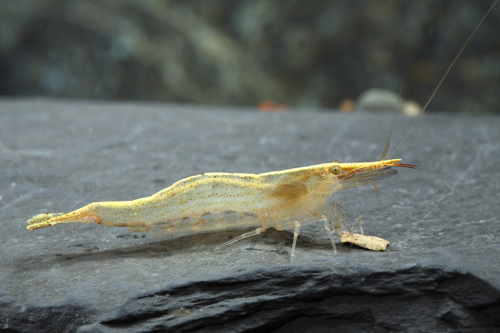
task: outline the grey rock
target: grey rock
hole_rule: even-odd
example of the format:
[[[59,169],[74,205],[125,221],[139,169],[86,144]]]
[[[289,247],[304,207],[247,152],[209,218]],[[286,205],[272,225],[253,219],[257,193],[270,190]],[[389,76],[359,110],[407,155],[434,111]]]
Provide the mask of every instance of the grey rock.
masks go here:
[[[379,110],[383,111],[394,110],[400,110],[403,101],[401,97],[396,93],[388,90],[380,89],[369,89],[361,94],[358,98],[356,104],[357,108],[361,110]]]
[[[213,248],[241,232],[225,232],[166,239],[151,234],[129,233],[124,229],[74,223],[30,232],[25,229],[25,220],[41,212],[67,212],[94,201],[129,200],[150,195],[184,177],[210,171],[258,173],[332,161],[365,161],[379,159],[392,113],[261,113],[248,109],[224,109],[156,104],[77,102],[34,100],[0,100],[0,332],[191,332],[262,331],[285,332],[498,332],[500,328],[500,260],[498,186],[499,117],[434,114],[424,115],[394,157],[453,176],[450,183],[455,195],[433,174],[401,169],[399,176],[378,183],[382,206],[378,207],[372,188],[364,187],[337,193],[338,201],[347,211],[360,216],[366,233],[392,241],[386,252],[373,252],[338,243],[338,254],[334,254],[320,224],[301,229],[295,261],[289,262],[292,233],[270,230],[214,253]],[[393,136],[398,139],[413,120],[400,116]]]
[[[409,116],[417,116],[422,111],[422,107],[417,102],[404,100],[400,95],[392,91],[383,89],[369,89],[361,94],[357,99],[355,106],[355,108],[360,110],[381,111],[387,111],[391,110],[396,111],[402,111],[403,114]]]

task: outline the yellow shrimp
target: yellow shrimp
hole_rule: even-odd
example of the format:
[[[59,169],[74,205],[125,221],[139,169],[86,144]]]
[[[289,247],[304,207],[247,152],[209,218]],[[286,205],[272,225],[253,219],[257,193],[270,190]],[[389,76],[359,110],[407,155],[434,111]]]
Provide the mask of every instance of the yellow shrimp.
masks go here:
[[[300,227],[322,221],[335,252],[336,247],[333,235],[335,231],[343,242],[350,242],[369,249],[378,251],[385,250],[389,242],[380,238],[353,234],[345,224],[332,196],[340,190],[357,187],[369,183],[375,186],[374,182],[398,174],[394,167],[418,169],[415,165],[400,163],[401,159],[389,159],[425,110],[467,43],[498,0],[496,0],[475,29],[446,72],[421,112],[390,154],[387,154],[390,134],[380,161],[371,162],[349,163],[333,162],[298,168],[260,174],[222,173],[207,173],[186,178],[151,196],[131,201],[105,202],[95,202],[67,214],[39,214],[28,220],[27,230],[33,230],[65,223],[91,223],[128,228],[132,231],[154,231],[166,234],[182,235],[231,229],[257,228],[216,247],[217,249],[251,236],[260,234],[272,226],[277,230],[294,229],[294,235],[291,256],[293,258]]]
[[[82,222],[122,227],[127,227],[132,231],[151,231],[180,235],[229,229],[246,229],[252,227],[258,227],[254,231],[246,233],[224,244],[220,245],[217,249],[247,237],[259,234],[270,227],[280,230],[294,228],[293,254],[300,227],[316,222],[323,221],[335,251],[335,244],[330,227],[330,221],[340,236],[348,231],[333,202],[333,194],[340,190],[355,187],[397,174],[391,167],[416,167],[411,165],[401,164],[399,159],[385,161],[362,163],[346,163],[334,162],[299,168],[261,174],[219,173],[207,173],[186,178],[151,196],[131,201],[103,202],[96,202],[64,215],[56,214],[39,214],[28,221],[27,229],[32,230],[64,223]]]

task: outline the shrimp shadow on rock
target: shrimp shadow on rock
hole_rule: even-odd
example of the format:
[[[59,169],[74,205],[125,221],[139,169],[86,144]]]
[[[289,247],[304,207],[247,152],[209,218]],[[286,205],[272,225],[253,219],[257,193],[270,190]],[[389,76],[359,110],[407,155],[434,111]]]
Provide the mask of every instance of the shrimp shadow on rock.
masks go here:
[[[166,258],[182,254],[187,254],[191,256],[195,256],[201,253],[219,255],[230,250],[232,255],[236,252],[255,251],[261,251],[274,252],[278,255],[289,256],[293,239],[293,231],[280,231],[269,229],[261,234],[238,242],[221,250],[214,251],[215,247],[226,241],[242,234],[242,230],[206,233],[176,237],[161,238],[156,236],[149,238],[149,242],[137,244],[125,243],[114,243],[113,248],[102,249],[94,245],[86,245],[82,243],[68,246],[68,251],[54,251],[54,254],[39,254],[26,257],[17,261],[15,265],[17,269],[25,271],[34,270],[46,270],[56,266],[62,265],[66,266],[88,261],[101,262],[131,259]],[[317,234],[321,231],[312,230],[304,231],[298,239],[297,243],[299,251],[303,251],[304,256],[308,252],[314,252],[333,253],[330,243],[326,235],[318,240]],[[369,251],[358,246],[337,242],[337,250],[343,255],[353,248]],[[116,238],[125,238],[131,240],[145,238],[144,235],[131,233],[116,234]],[[296,259],[300,259],[299,253]]]

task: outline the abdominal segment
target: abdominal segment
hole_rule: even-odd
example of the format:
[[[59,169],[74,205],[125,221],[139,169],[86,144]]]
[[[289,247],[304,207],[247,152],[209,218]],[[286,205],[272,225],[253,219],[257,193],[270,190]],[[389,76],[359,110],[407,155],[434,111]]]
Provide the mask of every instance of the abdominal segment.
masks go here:
[[[205,213],[198,216],[188,216],[181,218],[167,219],[164,221],[144,223],[142,227],[139,223],[137,227],[133,226],[129,226],[129,231],[147,231],[162,236],[174,235],[179,236],[223,230],[228,230],[243,229],[262,226],[263,222],[256,214],[248,212],[224,211],[226,212],[217,212]]]

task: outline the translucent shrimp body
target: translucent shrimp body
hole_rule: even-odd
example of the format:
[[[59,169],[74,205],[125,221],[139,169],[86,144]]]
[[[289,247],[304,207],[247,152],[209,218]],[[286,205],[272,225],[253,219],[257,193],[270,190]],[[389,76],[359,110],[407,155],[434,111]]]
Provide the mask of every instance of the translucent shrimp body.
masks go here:
[[[340,235],[349,232],[333,203],[333,194],[343,189],[355,187],[397,174],[391,167],[415,167],[411,165],[401,164],[399,159],[385,161],[357,163],[346,163],[334,162],[299,168],[260,174],[222,173],[207,173],[186,178],[151,196],[131,201],[96,202],[66,214],[40,214],[27,221],[27,229],[32,230],[64,223],[82,222],[121,227],[127,227],[132,231],[151,231],[164,234],[186,235],[202,232],[209,232],[230,229],[245,229],[256,227],[254,231],[246,233],[218,247],[219,248],[244,238],[260,233],[273,226],[276,230],[294,229],[293,254],[297,237],[301,226],[323,221],[334,248],[335,244],[330,226]]]

